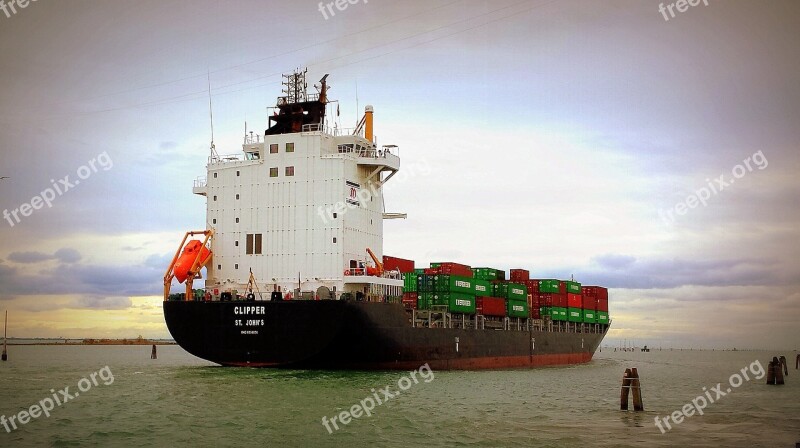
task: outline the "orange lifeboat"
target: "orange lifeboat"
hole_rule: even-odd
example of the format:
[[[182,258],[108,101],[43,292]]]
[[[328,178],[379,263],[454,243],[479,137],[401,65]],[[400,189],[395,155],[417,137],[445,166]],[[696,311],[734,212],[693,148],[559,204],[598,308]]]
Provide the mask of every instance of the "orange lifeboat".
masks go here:
[[[184,247],[183,251],[175,264],[173,272],[175,277],[180,283],[184,283],[188,276],[194,262],[198,257],[198,251],[200,255],[198,263],[198,267],[204,266],[212,255],[210,250],[198,240],[192,240]]]

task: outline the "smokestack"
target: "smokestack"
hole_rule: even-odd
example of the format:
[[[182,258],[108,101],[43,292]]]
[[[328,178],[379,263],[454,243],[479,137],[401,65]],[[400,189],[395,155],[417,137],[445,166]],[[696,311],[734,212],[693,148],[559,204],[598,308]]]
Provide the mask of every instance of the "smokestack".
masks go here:
[[[373,106],[368,104],[365,108],[365,137],[368,141],[373,142]]]

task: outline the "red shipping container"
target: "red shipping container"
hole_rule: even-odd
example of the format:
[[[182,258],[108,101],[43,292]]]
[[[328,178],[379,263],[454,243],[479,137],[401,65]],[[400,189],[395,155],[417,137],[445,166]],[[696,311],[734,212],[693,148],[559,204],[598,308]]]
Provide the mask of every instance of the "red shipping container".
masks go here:
[[[582,298],[582,308],[586,310],[597,310],[597,300],[595,297],[591,296],[583,295]]]
[[[530,294],[537,295],[539,294],[539,287],[538,280],[530,280],[530,279],[519,283],[525,284],[528,290],[529,295]]]
[[[473,276],[472,267],[458,263],[448,262],[439,263],[439,274],[455,275],[459,276],[472,278]]]
[[[597,303],[597,311],[601,311],[608,312],[608,300],[607,298],[605,299],[598,299],[596,303]]]
[[[537,307],[535,308],[531,308],[530,311],[530,318],[537,319],[541,319],[540,309]]]
[[[559,281],[559,293],[562,294],[567,294],[567,289],[566,282],[564,281]]]
[[[568,293],[566,294],[567,298],[567,307],[576,308],[581,308],[582,306],[582,296],[577,294]]]
[[[530,279],[530,274],[528,270],[520,269],[510,269],[510,281],[515,282],[521,283],[526,282]]]
[[[403,304],[406,308],[417,309],[418,293],[414,292],[409,293],[404,293],[402,299]]]
[[[409,260],[390,256],[384,255],[383,260],[384,269],[388,271],[398,270],[401,273],[408,273],[413,272],[415,268],[415,264],[413,260]]]
[[[479,314],[490,316],[504,317],[506,314],[506,303],[503,298],[491,297],[476,297],[476,307]]]
[[[539,302],[539,307],[567,307],[568,303],[566,294],[544,293],[538,294]]]
[[[440,268],[425,268],[424,270],[424,274],[427,275],[436,275],[441,273],[439,269]]]
[[[608,292],[607,288],[603,287],[595,286],[583,286],[582,291],[584,295],[588,295],[596,297],[599,299],[603,299],[608,300]]]

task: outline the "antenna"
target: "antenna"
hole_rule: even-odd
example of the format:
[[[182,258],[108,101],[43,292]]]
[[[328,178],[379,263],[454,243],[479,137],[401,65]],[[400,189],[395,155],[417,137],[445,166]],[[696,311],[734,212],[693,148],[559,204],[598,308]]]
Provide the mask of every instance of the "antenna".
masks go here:
[[[219,158],[215,148],[214,139],[213,116],[213,111],[211,94],[210,79],[210,69],[207,74],[208,91],[209,105],[210,121],[211,137],[210,151],[211,151],[210,159],[213,161]]]
[[[357,78],[356,76],[355,83],[355,90],[356,110],[356,118],[358,119],[360,111],[359,107],[358,92],[358,83]]]

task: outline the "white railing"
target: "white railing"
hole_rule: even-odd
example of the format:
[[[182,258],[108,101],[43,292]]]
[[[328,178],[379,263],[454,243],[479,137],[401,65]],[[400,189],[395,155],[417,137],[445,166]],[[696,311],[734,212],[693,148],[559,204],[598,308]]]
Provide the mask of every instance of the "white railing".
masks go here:
[[[262,142],[261,139],[261,135],[259,134],[255,134],[251,132],[248,136],[247,133],[244,138],[244,144],[258,144]]]
[[[194,180],[194,188],[202,188],[207,186],[207,177],[205,176],[200,176]]]

